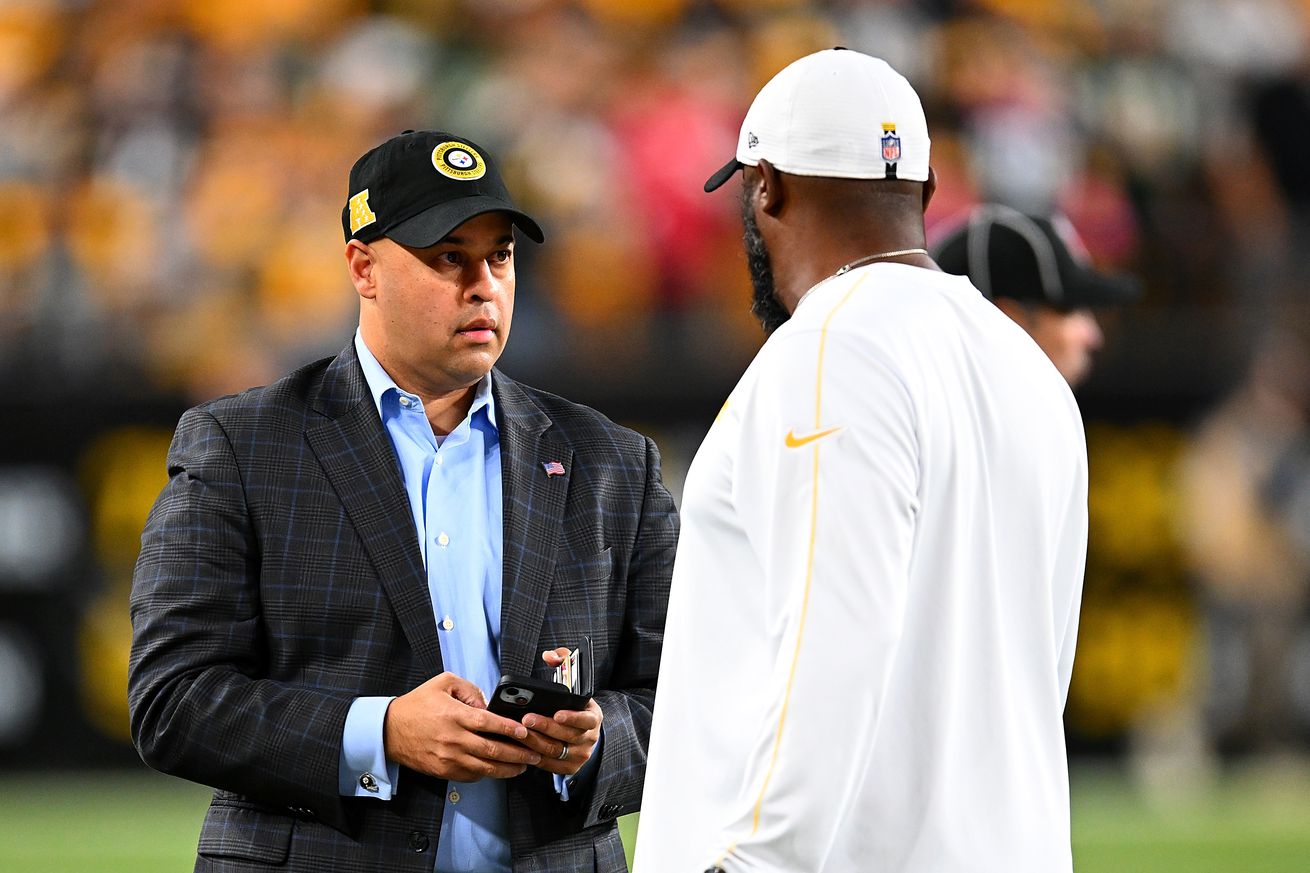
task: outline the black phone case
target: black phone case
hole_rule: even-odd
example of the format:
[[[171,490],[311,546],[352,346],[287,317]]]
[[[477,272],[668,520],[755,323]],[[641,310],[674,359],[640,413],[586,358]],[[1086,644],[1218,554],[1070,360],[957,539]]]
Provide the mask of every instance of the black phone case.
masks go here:
[[[502,675],[488,705],[488,710],[494,714],[517,720],[530,712],[550,717],[560,710],[584,710],[594,694],[592,651],[589,637],[585,637],[579,647],[580,693],[575,694],[563,685],[552,681],[529,677]]]
[[[519,721],[525,714],[534,713],[549,717],[561,710],[584,710],[591,697],[572,693],[562,685],[546,680],[505,675],[501,680],[488,706],[489,712]]]

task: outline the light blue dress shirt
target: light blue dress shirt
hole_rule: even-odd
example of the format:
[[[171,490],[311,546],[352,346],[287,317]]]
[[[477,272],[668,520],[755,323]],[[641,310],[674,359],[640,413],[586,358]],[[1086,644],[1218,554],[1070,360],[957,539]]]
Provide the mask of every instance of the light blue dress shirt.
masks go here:
[[[490,373],[478,384],[468,415],[444,438],[435,437],[419,397],[401,390],[376,360],[357,331],[354,344],[367,382],[399,460],[426,571],[444,669],[475,683],[489,700],[498,682],[502,587],[502,478],[498,429]],[[511,872],[506,781],[486,778],[472,784],[449,781],[435,864],[437,873],[472,871]],[[383,719],[391,697],[364,698],[355,700],[346,720],[339,776],[341,794],[389,799],[397,788],[398,766],[385,760],[382,737]]]

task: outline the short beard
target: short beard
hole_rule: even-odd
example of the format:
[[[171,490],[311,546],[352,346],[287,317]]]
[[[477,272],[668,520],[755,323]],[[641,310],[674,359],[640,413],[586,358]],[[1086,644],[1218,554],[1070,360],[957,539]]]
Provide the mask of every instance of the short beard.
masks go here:
[[[768,250],[754,218],[752,203],[747,191],[743,188],[741,202],[745,250],[752,286],[752,313],[761,323],[766,334],[770,334],[790,319],[790,314],[777,298]]]

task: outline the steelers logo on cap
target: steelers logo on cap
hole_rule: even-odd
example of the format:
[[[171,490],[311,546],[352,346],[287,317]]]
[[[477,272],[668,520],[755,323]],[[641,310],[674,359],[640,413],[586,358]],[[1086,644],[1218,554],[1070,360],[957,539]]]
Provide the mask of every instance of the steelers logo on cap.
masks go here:
[[[472,181],[480,178],[485,174],[486,168],[485,162],[480,154],[467,144],[456,141],[448,141],[438,145],[432,152],[432,163],[436,170],[443,175],[456,180]]]

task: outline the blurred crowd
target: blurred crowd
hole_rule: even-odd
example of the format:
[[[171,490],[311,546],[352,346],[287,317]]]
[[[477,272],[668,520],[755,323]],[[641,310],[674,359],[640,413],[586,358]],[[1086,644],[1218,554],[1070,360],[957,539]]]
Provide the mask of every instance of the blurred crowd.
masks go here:
[[[1103,365],[1082,395],[1089,416],[1111,422],[1091,434],[1094,495],[1087,676],[1071,702],[1130,698],[1141,704],[1102,725],[1113,733],[1164,698],[1194,701],[1214,737],[1237,736],[1248,746],[1310,736],[1310,640],[1305,625],[1310,539],[1310,0],[322,0],[5,0],[0,6],[0,383],[10,403],[54,396],[171,397],[193,402],[260,383],[345,345],[357,310],[343,264],[340,216],[349,166],[364,150],[405,128],[434,127],[464,133],[500,155],[517,200],[545,226],[546,245],[520,247],[518,304],[505,367],[529,382],[564,388],[572,377],[636,415],[676,430],[686,396],[720,401],[762,338],[751,318],[735,196],[703,194],[701,184],[734,151],[740,118],[758,87],[793,58],[840,44],[887,58],[924,96],[940,187],[928,216],[931,236],[973,203],[993,200],[1030,212],[1065,211],[1100,266],[1141,276],[1145,298],[1108,328]],[[1145,646],[1171,640],[1152,683],[1135,698],[1112,679],[1142,680],[1140,651],[1101,646],[1120,621],[1135,621]],[[101,614],[112,625],[131,555],[116,555],[112,598]],[[1151,416],[1166,420],[1166,436],[1124,428]],[[135,506],[114,530],[140,529]],[[669,469],[685,463],[674,440]]]
[[[336,352],[349,328],[354,307],[336,235],[348,166],[367,147],[406,127],[435,126],[470,132],[507,159],[515,189],[550,232],[547,247],[524,254],[522,307],[512,359],[530,367],[656,368],[672,348],[689,363],[743,359],[759,340],[741,309],[744,277],[732,196],[705,197],[700,183],[733,149],[741,114],[757,87],[792,58],[838,43],[885,57],[913,81],[927,103],[941,188],[929,220],[936,225],[981,198],[1031,211],[1065,209],[1102,264],[1135,269],[1148,283],[1147,307],[1218,321],[1250,338],[1299,290],[1310,200],[1310,96],[1306,88],[1310,4],[1301,0],[928,0],[757,0],[9,0],[0,7],[0,246],[0,343],[7,383],[120,380],[124,389],[156,387],[199,398],[265,381],[308,356]],[[1189,377],[1147,356],[1166,376]]]

